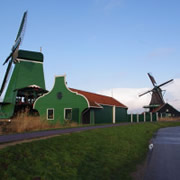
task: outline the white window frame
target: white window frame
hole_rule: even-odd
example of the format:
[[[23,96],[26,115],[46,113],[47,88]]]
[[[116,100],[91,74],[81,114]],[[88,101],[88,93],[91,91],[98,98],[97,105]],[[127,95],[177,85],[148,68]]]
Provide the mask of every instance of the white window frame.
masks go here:
[[[47,120],[54,120],[54,108],[47,108]],[[49,110],[53,110],[53,118],[51,119],[52,118],[48,118],[48,112]]]
[[[66,116],[65,118],[66,114],[66,110],[71,110],[71,114],[72,114],[72,108],[64,108],[64,120],[72,120],[72,115],[71,115],[71,119],[66,119]]]

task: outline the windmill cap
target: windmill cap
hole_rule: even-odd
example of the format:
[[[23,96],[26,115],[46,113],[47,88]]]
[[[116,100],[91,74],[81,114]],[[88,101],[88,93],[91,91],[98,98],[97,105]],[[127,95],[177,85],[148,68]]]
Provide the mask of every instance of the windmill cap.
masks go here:
[[[43,62],[43,54],[40,52],[31,51],[23,50],[19,50],[18,53],[18,57],[17,58],[25,60],[30,60],[34,61]]]

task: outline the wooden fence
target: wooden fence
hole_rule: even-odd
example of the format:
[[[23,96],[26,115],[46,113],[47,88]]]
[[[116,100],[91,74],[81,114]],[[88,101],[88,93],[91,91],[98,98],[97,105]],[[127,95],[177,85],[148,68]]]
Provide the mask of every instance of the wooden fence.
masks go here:
[[[128,120],[128,122],[138,122],[136,123],[141,122],[153,122],[158,121],[158,113],[145,112],[141,114],[128,114],[127,118]]]

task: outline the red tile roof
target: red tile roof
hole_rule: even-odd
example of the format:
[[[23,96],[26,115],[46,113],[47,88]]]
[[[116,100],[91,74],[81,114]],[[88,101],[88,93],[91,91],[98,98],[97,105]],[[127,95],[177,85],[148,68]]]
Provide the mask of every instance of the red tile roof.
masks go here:
[[[100,108],[102,104],[103,105],[107,105],[114,106],[114,105],[119,107],[126,108],[128,107],[126,106],[115,99],[111,97],[98,94],[88,92],[84,91],[71,88],[69,88],[71,91],[76,92],[84,96],[88,99],[90,106],[91,107],[95,107]]]

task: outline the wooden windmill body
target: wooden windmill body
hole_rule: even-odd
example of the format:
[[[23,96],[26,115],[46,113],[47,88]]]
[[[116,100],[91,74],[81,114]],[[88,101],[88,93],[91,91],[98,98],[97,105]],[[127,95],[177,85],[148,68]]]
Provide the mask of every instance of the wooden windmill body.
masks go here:
[[[165,104],[165,102],[163,98],[163,92],[162,94],[163,90],[162,91],[161,87],[173,81],[173,79],[170,80],[163,83],[159,85],[158,86],[153,76],[149,73],[148,74],[148,75],[153,85],[153,89],[149,90],[144,93],[143,93],[138,96],[142,96],[146,94],[151,93],[151,99],[149,105],[145,106],[144,107],[144,108],[148,108],[150,113],[151,112],[152,112],[157,108]]]
[[[18,111],[23,111],[26,107],[32,110],[33,103],[35,99],[47,91],[45,89],[45,85],[43,67],[43,54],[40,52],[27,51],[23,50],[19,50],[19,47],[22,41],[25,25],[27,17],[27,12],[25,12],[22,19],[18,34],[16,38],[15,43],[12,48],[10,55],[6,59],[3,65],[8,64],[3,81],[1,87],[0,91],[0,95],[2,102],[0,102],[0,119],[8,119],[14,116]],[[12,75],[11,73],[12,70]]]

